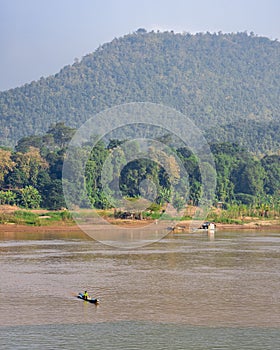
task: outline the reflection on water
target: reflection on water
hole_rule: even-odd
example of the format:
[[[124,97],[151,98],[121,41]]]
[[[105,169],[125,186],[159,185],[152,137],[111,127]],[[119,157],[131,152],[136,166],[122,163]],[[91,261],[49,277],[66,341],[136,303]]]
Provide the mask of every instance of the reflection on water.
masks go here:
[[[164,237],[171,232],[172,228],[175,224],[174,222],[165,220],[161,221],[152,222],[140,227],[135,226],[127,227],[109,224],[111,223],[107,222],[107,224],[98,224],[100,220],[105,221],[101,218],[98,218],[96,223],[87,224],[79,225],[79,228],[84,232],[90,237],[96,240],[112,247],[125,249],[138,248],[146,246],[158,241]]]
[[[226,329],[225,342],[235,339],[234,332],[248,332],[250,339],[257,339],[255,334],[263,334],[262,339],[272,337],[272,343],[280,340],[275,329],[280,329],[280,271],[279,267],[280,247],[280,233],[242,232],[216,232],[215,237],[202,233],[179,235],[171,235],[154,244],[139,249],[119,250],[88,239],[82,234],[52,234],[44,236],[33,234],[27,240],[19,234],[12,239],[5,235],[0,236],[0,325],[13,327],[0,328],[0,335],[16,332],[35,332],[34,325],[49,325],[45,328],[36,328],[43,337],[49,337],[49,333],[53,329],[50,325],[61,325],[66,335],[73,328],[87,337],[85,329],[98,330],[100,337],[101,326],[114,333],[116,325],[124,331],[128,324],[132,325],[131,333],[138,337],[139,328],[144,327],[146,331],[154,329],[156,334],[161,328],[166,334],[178,331],[178,337],[185,332],[189,332],[185,342],[196,338],[197,349],[213,349],[202,345],[207,332],[215,339],[221,328]],[[77,299],[74,295],[86,289],[94,296],[101,299],[100,305],[96,306]],[[242,349],[269,349],[274,347],[251,347],[243,345]],[[224,345],[221,349],[234,349],[238,347]],[[44,335],[43,329],[49,329]],[[109,349],[104,342],[104,349]]]

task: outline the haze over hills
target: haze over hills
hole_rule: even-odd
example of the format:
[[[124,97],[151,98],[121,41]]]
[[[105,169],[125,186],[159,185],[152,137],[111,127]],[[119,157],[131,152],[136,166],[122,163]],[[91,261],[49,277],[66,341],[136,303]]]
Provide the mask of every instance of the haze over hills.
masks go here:
[[[123,103],[148,101],[173,107],[193,120],[203,131],[209,142],[237,142],[249,150],[258,153],[274,152],[280,149],[280,42],[246,33],[228,34],[176,34],[172,32],[157,33],[153,32],[147,33],[143,28],[135,32],[101,46],[95,52],[84,57],[81,61],[65,67],[57,74],[23,86],[0,93],[0,145],[13,145],[22,137],[46,132],[51,124],[61,121],[72,127],[78,127],[89,118],[100,111]]]

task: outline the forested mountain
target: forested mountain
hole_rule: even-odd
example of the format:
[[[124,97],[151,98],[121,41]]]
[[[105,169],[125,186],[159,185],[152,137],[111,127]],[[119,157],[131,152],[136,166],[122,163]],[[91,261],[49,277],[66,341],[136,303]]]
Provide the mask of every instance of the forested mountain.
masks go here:
[[[0,93],[0,145],[13,145],[22,137],[46,132],[52,124],[62,121],[68,126],[77,128],[85,121],[96,113],[106,108],[128,102],[139,101],[155,102],[173,107],[193,120],[203,131],[210,142],[237,142],[249,150],[258,153],[280,150],[280,42],[246,33],[228,34],[176,34],[172,32],[147,32],[142,28],[133,33],[112,41],[99,47],[95,52],[84,57],[81,61],[65,67],[57,74],[23,86]]]

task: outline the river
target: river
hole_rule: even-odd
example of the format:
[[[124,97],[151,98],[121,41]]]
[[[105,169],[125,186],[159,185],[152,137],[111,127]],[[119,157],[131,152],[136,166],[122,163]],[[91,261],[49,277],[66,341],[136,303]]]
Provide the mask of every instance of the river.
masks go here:
[[[150,349],[193,349],[197,350],[220,349],[231,350],[235,349],[262,350],[280,348],[280,232],[256,231],[223,232],[219,230],[213,238],[204,233],[170,235],[153,244],[141,248],[124,250],[107,246],[78,233],[18,234],[11,236],[0,232],[0,349],[6,349],[119,349],[123,350]],[[76,298],[77,293],[86,290],[93,296],[100,299],[100,305],[90,304]]]

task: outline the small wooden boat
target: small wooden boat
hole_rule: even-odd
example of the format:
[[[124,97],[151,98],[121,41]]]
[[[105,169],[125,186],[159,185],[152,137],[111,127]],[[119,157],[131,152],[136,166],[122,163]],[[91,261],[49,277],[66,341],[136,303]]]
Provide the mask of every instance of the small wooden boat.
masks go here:
[[[78,298],[90,303],[97,304],[99,303],[99,300],[96,298],[86,298],[88,299],[84,298],[84,297],[82,293],[80,293],[77,295],[77,299]]]

